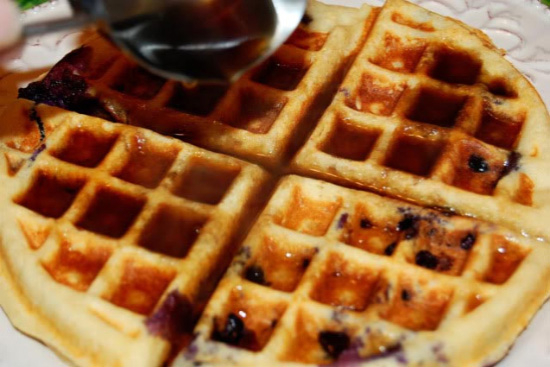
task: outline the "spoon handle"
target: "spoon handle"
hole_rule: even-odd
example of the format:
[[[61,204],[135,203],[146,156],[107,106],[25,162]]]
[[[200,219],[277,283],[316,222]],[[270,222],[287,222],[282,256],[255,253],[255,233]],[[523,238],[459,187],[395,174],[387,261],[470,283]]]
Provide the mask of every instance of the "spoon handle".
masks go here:
[[[23,36],[28,37],[55,32],[67,29],[73,29],[82,27],[93,23],[97,20],[103,6],[101,0],[69,0],[73,13],[72,17],[52,21],[48,21],[29,24],[24,26],[23,31]]]
[[[23,31],[23,37],[30,37],[59,31],[67,29],[73,29],[82,27],[90,24],[94,22],[94,19],[84,14],[80,14],[73,17],[65,19],[60,19],[60,20],[35,23],[24,26]]]

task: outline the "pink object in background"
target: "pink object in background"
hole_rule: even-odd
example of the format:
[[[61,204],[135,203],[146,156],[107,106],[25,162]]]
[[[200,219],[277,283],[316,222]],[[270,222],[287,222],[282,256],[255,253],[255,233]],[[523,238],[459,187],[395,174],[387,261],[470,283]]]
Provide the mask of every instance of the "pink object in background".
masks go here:
[[[13,1],[9,0],[0,0],[0,50],[8,47],[16,43],[21,33],[20,13],[16,5]]]

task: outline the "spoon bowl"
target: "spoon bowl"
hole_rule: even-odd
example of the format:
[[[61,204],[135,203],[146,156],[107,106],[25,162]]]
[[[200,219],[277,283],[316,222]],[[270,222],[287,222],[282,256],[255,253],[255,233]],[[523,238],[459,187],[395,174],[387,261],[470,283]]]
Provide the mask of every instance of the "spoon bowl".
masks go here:
[[[279,48],[297,27],[305,12],[307,0],[70,0],[77,15],[71,20],[44,25],[34,25],[34,32],[39,31],[57,30],[65,24],[73,26],[83,20],[97,22],[119,47],[144,67],[161,76],[189,83],[202,82],[233,82],[249,69],[265,59]],[[27,34],[33,33],[31,29],[26,29]]]

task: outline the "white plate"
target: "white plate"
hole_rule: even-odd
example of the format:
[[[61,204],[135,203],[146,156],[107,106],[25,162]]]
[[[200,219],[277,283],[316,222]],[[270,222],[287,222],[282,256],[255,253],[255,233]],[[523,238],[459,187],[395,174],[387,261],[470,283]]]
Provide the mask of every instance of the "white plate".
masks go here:
[[[498,46],[508,51],[508,59],[531,80],[541,95],[546,104],[550,108],[550,10],[533,0],[415,0],[425,7],[445,15],[452,16],[484,31],[493,39]],[[8,54],[0,56],[0,107],[16,97],[17,87],[23,85],[42,73],[85,38],[80,32],[65,32],[64,33],[29,39],[23,47]],[[67,365],[52,352],[40,343],[21,334],[12,327],[4,314],[0,310],[0,367],[66,367]],[[507,357],[499,363],[497,367],[550,367],[550,305],[548,301],[534,318],[528,328],[519,338]],[[69,11],[65,0],[57,0],[52,4],[43,6],[37,10],[32,10],[25,15],[25,21],[32,21],[46,17],[51,18],[66,15]],[[323,0],[330,3],[357,6],[365,2],[381,6],[382,0]]]

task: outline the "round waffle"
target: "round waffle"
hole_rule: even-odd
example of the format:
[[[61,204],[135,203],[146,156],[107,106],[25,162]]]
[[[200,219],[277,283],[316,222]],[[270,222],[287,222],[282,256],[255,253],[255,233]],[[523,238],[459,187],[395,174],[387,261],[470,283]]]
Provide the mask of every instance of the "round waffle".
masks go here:
[[[0,127],[0,304],[17,327],[45,342],[78,367],[243,366],[427,366],[472,367],[491,365],[499,361],[550,293],[550,233],[547,227],[550,118],[537,93],[481,32],[401,0],[388,0],[383,8],[350,9],[311,2],[299,28],[275,55],[228,87],[216,85],[187,86],[155,76],[140,68],[101,37],[68,55],[43,78],[20,91],[21,100],[5,109]]]

